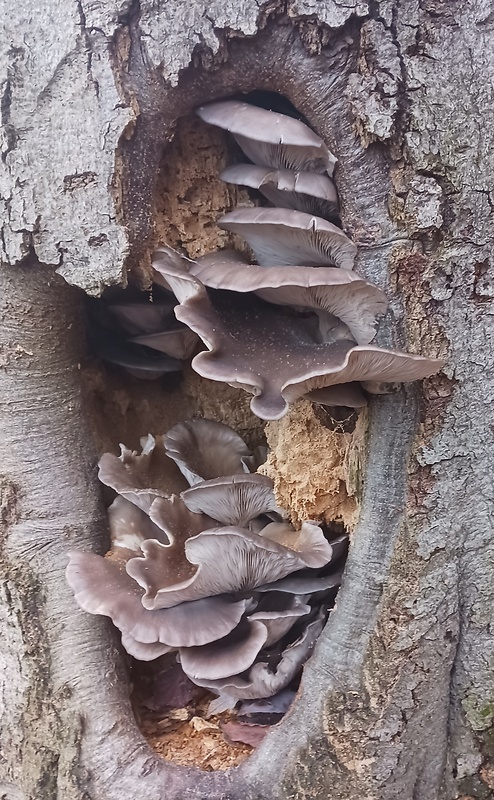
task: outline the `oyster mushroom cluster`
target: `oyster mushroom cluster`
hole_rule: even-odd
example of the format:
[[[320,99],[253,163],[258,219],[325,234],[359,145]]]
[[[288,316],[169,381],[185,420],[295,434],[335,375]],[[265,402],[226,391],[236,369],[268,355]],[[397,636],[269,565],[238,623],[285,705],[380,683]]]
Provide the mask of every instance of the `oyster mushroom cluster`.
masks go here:
[[[122,633],[122,644],[129,654],[140,660],[152,660],[175,650],[187,677],[218,695],[211,710],[218,711],[234,706],[238,700],[271,697],[286,687],[301,669],[325,623],[342,576],[337,564],[347,548],[345,535],[329,542],[318,523],[308,520],[297,531],[283,519],[274,497],[271,479],[253,472],[263,454],[250,452],[241,437],[225,425],[211,420],[196,419],[177,424],[158,442],[150,435],[143,441],[140,455],[121,446],[121,455],[103,454],[99,466],[99,479],[117,493],[109,509],[111,551],[104,557],[88,552],[71,552],[66,577],[80,606],[89,613],[108,616]],[[150,463],[159,447],[175,462],[190,486],[179,495],[170,495],[164,486],[150,488]]]
[[[441,369],[442,361],[373,345],[378,316],[387,310],[386,294],[353,271],[357,248],[338,225],[338,197],[332,175],[336,159],[319,136],[300,120],[234,100],[203,105],[196,111],[203,120],[231,132],[251,163],[233,165],[222,172],[221,179],[255,188],[276,207],[239,208],[221,217],[217,225],[246,239],[258,264],[249,264],[235,251],[219,251],[193,261],[164,246],[156,251],[153,261],[153,286],[149,295],[125,301],[123,289],[104,299],[107,314],[124,332],[123,340],[107,330],[95,337],[95,351],[104,359],[118,363],[139,377],[155,377],[180,369],[193,354],[192,368],[203,377],[240,387],[253,395],[251,409],[260,419],[275,420],[285,415],[290,404],[302,397],[330,406],[364,407],[367,393],[386,391],[386,385],[425,378]]]
[[[166,374],[181,371],[185,364],[201,345],[199,337],[175,318],[174,311],[177,301],[167,286],[160,286],[159,277],[148,292],[113,287],[106,290],[101,299],[89,298],[88,307],[91,323],[89,330],[90,345],[93,352],[104,361],[120,366],[133,376],[142,379],[154,380]]]
[[[246,239],[258,263],[248,265],[237,252],[220,251],[191,262],[166,247],[157,251],[153,263],[156,279],[173,291],[180,304],[174,309],[177,319],[199,336],[207,349],[193,357],[192,366],[201,376],[245,389],[253,395],[251,410],[262,419],[275,420],[286,414],[289,405],[302,396],[326,405],[363,406],[367,402],[363,390],[372,391],[386,383],[416,380],[431,375],[441,367],[441,361],[372,345],[378,315],[385,313],[387,302],[384,292],[352,271],[357,247],[331,219],[337,220],[338,198],[331,176],[336,160],[321,139],[300,120],[235,101],[207,104],[196,111],[203,120],[228,130],[254,164],[235,165],[222,172],[222,179],[258,188],[277,208],[240,208],[218,219],[219,226]]]

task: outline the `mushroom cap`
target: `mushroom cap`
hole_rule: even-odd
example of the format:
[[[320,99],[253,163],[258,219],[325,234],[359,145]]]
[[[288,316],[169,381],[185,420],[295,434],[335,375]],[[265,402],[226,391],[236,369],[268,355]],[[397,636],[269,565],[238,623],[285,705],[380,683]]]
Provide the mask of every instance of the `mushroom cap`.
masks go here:
[[[220,178],[229,183],[245,185],[258,190],[275,206],[292,209],[324,217],[334,216],[338,210],[338,198],[335,185],[331,178],[324,175],[311,172],[296,172],[292,170],[273,170],[269,168],[248,164],[237,164],[227,168],[221,173]]]
[[[337,206],[338,200],[336,188],[333,180],[326,175],[309,172],[303,172],[284,169],[276,170],[252,164],[235,164],[227,168],[220,174],[220,178],[226,182],[248,186],[262,191],[267,186],[273,187],[280,193],[296,193],[307,194],[331,202]]]
[[[146,347],[132,342],[123,340],[117,333],[103,328],[96,323],[92,324],[90,334],[91,349],[97,357],[107,362],[124,368],[128,372],[135,377],[152,380],[157,379],[170,372],[177,372],[183,369],[182,362],[170,356],[164,355],[159,355]]]
[[[336,159],[319,136],[302,122],[286,115],[266,110],[240,101],[231,100],[211,103],[195,109],[198,116],[206,122],[226,130],[233,134],[241,148],[254,163],[270,167],[322,172],[326,171],[332,176]]]
[[[331,545],[321,533],[321,529],[318,523],[312,520],[303,521],[300,529],[296,530],[288,523],[269,523],[260,532],[261,536],[288,548],[293,551],[303,553],[308,567],[318,567],[323,563],[327,564],[333,559],[333,549]],[[309,541],[319,543],[319,547],[313,546],[309,554],[307,545]]]
[[[156,539],[166,545],[170,542],[165,532],[152,522],[148,515],[137,505],[118,495],[108,509],[109,524],[112,549],[118,548],[118,556],[127,559],[140,553],[142,542],[148,539]]]
[[[368,344],[375,336],[376,316],[386,312],[387,300],[384,292],[352,271],[334,268],[299,266],[272,266],[268,269],[254,265],[239,264],[236,259],[229,260],[227,254],[216,261],[212,253],[190,266],[190,272],[209,288],[228,290],[242,293],[253,292],[269,303],[317,309],[326,312],[343,321],[358,344]]]
[[[252,412],[263,419],[280,419],[288,411],[288,405],[312,390],[332,385],[362,380],[413,381],[433,374],[441,368],[443,361],[381,348],[370,345],[356,346],[350,341],[341,340],[330,344],[315,344],[305,327],[303,320],[288,318],[273,306],[269,306],[248,295],[216,292],[213,298],[215,304],[214,308],[202,284],[189,273],[168,267],[165,273],[182,305],[175,309],[176,316],[195,331],[203,340],[209,351],[198,354],[192,361],[193,368],[204,377],[225,382],[245,389],[255,395],[251,403]]]
[[[138,303],[128,303],[124,302],[114,303],[108,302],[107,307],[109,311],[118,321],[125,330],[131,335],[150,334],[160,331],[169,326],[170,323],[174,322],[173,310],[175,303],[174,299],[171,295],[169,299],[156,301],[152,302],[149,300]]]
[[[145,486],[145,482],[139,472],[138,456],[124,464],[122,458],[106,452],[101,458],[98,465],[99,469],[98,476],[100,481],[111,488],[125,499],[139,507],[143,511],[148,514],[151,505],[156,498],[166,496],[163,491]]]
[[[180,495],[189,510],[198,513],[203,513],[223,524],[246,527],[251,520],[270,511],[280,513],[273,492],[273,482],[268,476],[247,473],[221,477],[197,484],[186,490]]]
[[[341,583],[343,575],[342,571],[333,572],[327,575],[320,575],[321,570],[311,569],[306,569],[291,574],[286,577],[262,586],[256,587],[256,591],[261,592],[280,592],[297,595],[310,595],[328,591],[339,587]]]
[[[269,647],[281,640],[290,630],[297,621],[310,614],[312,609],[305,601],[304,597],[294,594],[290,595],[286,593],[266,593],[261,599],[259,608],[254,612],[249,614],[249,622],[262,622],[267,630],[267,637],[263,646]]]
[[[225,424],[208,419],[195,418],[179,423],[169,430],[163,440],[166,453],[177,465],[191,486],[209,480],[225,475],[243,474],[247,471],[243,461],[252,457],[249,449],[241,437]]]
[[[171,329],[154,333],[136,336],[130,339],[129,341],[136,344],[145,346],[163,353],[175,359],[182,361],[187,360],[198,348],[200,341],[198,337],[188,328],[184,326],[183,327]]]
[[[142,599],[143,606],[150,609],[169,608],[182,602],[228,593],[251,590],[257,586],[277,580],[293,572],[309,566],[322,566],[331,560],[332,549],[318,526],[312,526],[307,532],[303,549],[296,552],[248,530],[235,527],[216,528],[204,531],[195,536],[167,546],[153,540],[146,540],[141,546],[144,556],[131,559],[126,564],[127,573],[146,591]]]
[[[289,266],[305,265],[310,266],[335,266],[343,269],[352,270],[357,250],[356,245],[344,234],[342,230],[325,219],[290,209],[268,208],[247,208],[235,210],[218,219],[218,226],[233,232],[244,238],[252,249],[260,266],[282,265]]]
[[[213,680],[223,678],[244,672],[251,667],[262,648],[269,647],[279,641],[293,626],[297,621],[311,613],[311,608],[299,597],[293,596],[288,600],[287,595],[277,595],[278,602],[267,595],[261,600],[267,608],[252,613],[234,630],[224,638],[202,647],[180,648],[180,658],[183,670],[192,679],[206,679]]]
[[[270,667],[262,658],[262,653],[258,662],[253,665],[246,676],[241,674],[216,680],[212,680],[196,678],[193,683],[216,692],[219,696],[217,700],[212,702],[208,710],[209,714],[218,713],[232,707],[241,699],[256,699],[272,696],[287,686],[310,656],[317,640],[325,624],[325,615],[322,611],[318,616],[305,627],[301,635],[283,651],[281,659],[273,672]]]
[[[170,652],[175,649],[159,642],[149,643],[145,644],[137,640],[129,634],[122,632],[121,639],[121,643],[126,652],[134,658],[141,661],[152,661]]]
[[[160,270],[160,265],[172,265],[178,268],[191,261],[187,257],[182,255],[166,244],[163,244],[154,251],[152,263],[153,271],[153,282],[157,284],[168,292],[174,293],[167,282],[165,277]]]
[[[187,603],[183,603],[172,608],[149,610],[142,606],[143,589],[127,574],[124,563],[105,558],[92,553],[74,551],[69,554],[69,563],[66,573],[67,581],[73,590],[77,603],[88,613],[110,617],[115,625],[134,640],[145,645],[161,642],[169,647],[200,646],[226,636],[238,625],[247,607],[248,600],[233,601],[227,597],[206,597]]]
[[[251,667],[257,655],[265,644],[268,637],[268,630],[262,622],[254,621],[243,626],[239,626],[226,637],[201,647],[185,648],[180,648],[180,659],[183,670],[193,682],[198,679],[216,680],[240,673]]]

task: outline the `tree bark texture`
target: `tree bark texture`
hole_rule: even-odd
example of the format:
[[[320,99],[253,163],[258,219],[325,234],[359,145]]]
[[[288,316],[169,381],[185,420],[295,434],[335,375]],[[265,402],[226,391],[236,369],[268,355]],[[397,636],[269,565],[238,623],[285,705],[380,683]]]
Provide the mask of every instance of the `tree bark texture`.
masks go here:
[[[0,797],[10,800],[218,799],[444,800],[493,797],[492,728],[494,713],[494,566],[492,477],[494,372],[491,175],[494,167],[494,0],[374,0],[367,2],[312,0],[260,3],[253,0],[133,0],[47,0],[42,11],[22,0],[4,11],[0,76],[2,96],[1,223],[1,376],[2,600]],[[67,548],[105,548],[105,526],[94,474],[95,461],[77,367],[82,345],[80,288],[93,295],[132,272],[146,283],[155,233],[155,188],[164,146],[171,140],[178,120],[202,102],[256,89],[279,92],[299,109],[338,156],[337,181],[344,227],[359,247],[357,270],[387,291],[392,305],[378,340],[448,360],[444,372],[422,386],[373,400],[362,506],[338,603],[303,678],[301,694],[292,711],[239,769],[210,775],[169,765],[152,753],[133,723],[124,668],[108,625],[77,610],[63,579]]]

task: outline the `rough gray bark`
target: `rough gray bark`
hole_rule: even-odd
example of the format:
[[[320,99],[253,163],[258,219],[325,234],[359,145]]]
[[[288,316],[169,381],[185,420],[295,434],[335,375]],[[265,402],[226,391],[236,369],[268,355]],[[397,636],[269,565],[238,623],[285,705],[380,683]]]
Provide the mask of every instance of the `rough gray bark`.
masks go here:
[[[482,0],[349,2],[292,0],[286,3],[216,2],[47,2],[44,13],[34,14],[27,0],[2,14],[2,141],[1,401],[2,439],[2,629],[0,795],[8,800],[116,800],[122,798],[316,798],[432,800],[492,796],[493,650],[493,598],[494,590],[492,460],[493,338],[492,229],[493,77],[494,1]],[[144,276],[153,238],[153,189],[163,142],[171,138],[176,120],[200,102],[253,88],[281,92],[302,111],[339,157],[338,183],[345,227],[359,246],[358,270],[392,294],[392,311],[381,337],[428,354],[447,356],[446,373],[421,389],[373,401],[363,505],[338,603],[304,678],[302,695],[294,709],[241,768],[229,774],[202,774],[167,765],[152,753],[133,724],[118,648],[108,646],[109,626],[77,611],[63,582],[64,552],[75,544],[104,549],[104,522],[94,478],[94,461],[78,377],[80,295],[52,272],[90,293],[122,279],[129,267]]]

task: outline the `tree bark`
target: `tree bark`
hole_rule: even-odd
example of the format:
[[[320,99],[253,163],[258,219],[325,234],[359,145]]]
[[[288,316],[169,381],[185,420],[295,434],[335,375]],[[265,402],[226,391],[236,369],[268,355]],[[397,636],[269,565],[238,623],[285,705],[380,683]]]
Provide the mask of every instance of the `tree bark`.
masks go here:
[[[285,798],[443,800],[493,796],[494,641],[492,637],[494,580],[492,461],[494,425],[490,408],[494,394],[491,176],[493,167],[494,1],[416,0],[254,2],[133,2],[48,0],[41,14],[24,0],[4,13],[0,67],[2,124],[1,361],[1,653],[0,797],[10,800],[91,800],[207,798],[280,800]],[[279,92],[300,110],[338,156],[337,181],[344,227],[359,247],[357,271],[386,290],[392,302],[378,342],[448,359],[444,373],[421,386],[371,401],[367,462],[361,511],[336,609],[303,676],[301,693],[293,709],[239,769],[210,774],[169,765],[151,751],[132,720],[124,662],[109,625],[76,609],[63,577],[68,548],[105,550],[105,517],[95,477],[96,454],[78,366],[83,351],[82,291],[96,295],[104,285],[123,282],[129,270],[145,284],[156,233],[156,187],[177,122],[202,102],[256,89]]]

